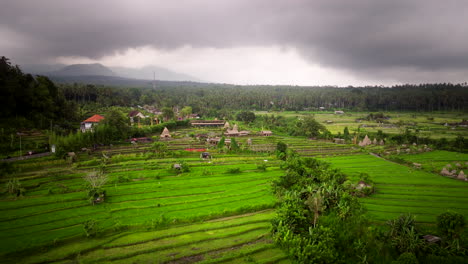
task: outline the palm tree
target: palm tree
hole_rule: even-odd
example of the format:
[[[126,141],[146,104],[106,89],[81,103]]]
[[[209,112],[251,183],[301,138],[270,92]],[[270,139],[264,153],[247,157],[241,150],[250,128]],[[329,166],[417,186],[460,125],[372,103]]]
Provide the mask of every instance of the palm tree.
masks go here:
[[[315,229],[316,225],[318,218],[320,214],[325,208],[324,204],[324,200],[320,192],[319,191],[316,191],[309,193],[308,198],[305,202],[311,212],[312,210],[313,214],[314,212],[313,225]]]

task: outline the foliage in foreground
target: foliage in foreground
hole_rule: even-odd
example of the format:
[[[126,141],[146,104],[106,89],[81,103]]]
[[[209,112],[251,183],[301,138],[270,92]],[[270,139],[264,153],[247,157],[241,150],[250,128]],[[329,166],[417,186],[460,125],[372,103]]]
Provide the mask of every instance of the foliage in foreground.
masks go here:
[[[466,242],[462,236],[464,224],[464,219],[462,215],[457,213],[445,213],[438,217],[439,236],[443,239],[438,243],[427,243],[422,235],[427,235],[417,226],[412,215],[403,215],[396,219],[388,222],[386,226],[372,226],[364,216],[362,209],[352,186],[344,184],[346,176],[338,170],[330,168],[328,164],[311,158],[299,158],[295,153],[288,151],[286,160],[283,166],[287,173],[273,183],[273,188],[280,201],[276,217],[273,221],[272,233],[276,243],[282,247],[290,257],[299,263],[387,263],[391,262],[398,263],[455,263],[467,257]]]

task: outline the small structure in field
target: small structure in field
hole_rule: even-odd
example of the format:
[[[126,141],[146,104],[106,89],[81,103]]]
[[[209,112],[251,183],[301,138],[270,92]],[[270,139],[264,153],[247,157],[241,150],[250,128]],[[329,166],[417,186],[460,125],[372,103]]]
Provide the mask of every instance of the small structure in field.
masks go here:
[[[359,142],[359,146],[363,147],[366,146],[371,145],[372,143],[368,136],[366,135],[364,139],[363,140]]]
[[[336,114],[344,114],[344,111],[339,110],[337,111],[333,112]]]
[[[271,136],[273,134],[272,131],[264,130],[263,129],[260,133],[261,136]]]
[[[452,176],[452,175],[445,167],[441,170],[440,174],[444,176]]]
[[[252,139],[250,138],[247,139],[247,143],[250,147],[252,144]]]
[[[221,138],[219,137],[214,137],[210,138],[207,138],[207,142],[212,145],[216,145],[220,142]]]
[[[210,153],[208,152],[203,152],[200,154],[200,158],[205,159],[210,159],[211,157]]]
[[[421,169],[422,165],[419,163],[413,163],[413,166],[418,169]]]
[[[227,136],[239,136],[239,133],[237,124],[235,124],[233,128],[234,129],[227,129],[227,130],[224,134]]]
[[[467,181],[467,178],[463,171],[460,171],[457,177],[457,179]]]
[[[168,129],[167,128],[166,126],[160,136],[160,138],[171,138],[171,135]]]
[[[100,192],[96,192],[93,197],[92,202],[93,206],[95,204],[99,204],[104,202],[105,200],[106,192],[104,191]]]
[[[93,127],[97,125],[98,123],[104,119],[104,117],[100,115],[96,114],[81,122],[80,128],[82,133],[89,131],[93,131]]]
[[[377,145],[378,143],[377,139],[375,137],[372,143],[372,144]]]
[[[359,181],[356,187],[357,190],[361,190],[365,188],[371,188],[372,186],[363,181]]]
[[[175,170],[179,170],[180,171],[182,167],[181,168],[181,164],[174,164],[173,167]]]
[[[66,156],[66,157],[69,161],[74,162],[77,160],[77,156],[76,156],[75,152],[68,152]]]
[[[325,110],[325,107],[319,107],[320,112],[321,111]]]
[[[226,122],[224,125],[223,129],[230,129],[230,125],[229,122]]]
[[[379,145],[383,145],[382,146],[385,144],[382,138],[379,143]]]
[[[335,138],[333,139],[334,143],[339,144],[345,144],[345,140],[340,138]]]

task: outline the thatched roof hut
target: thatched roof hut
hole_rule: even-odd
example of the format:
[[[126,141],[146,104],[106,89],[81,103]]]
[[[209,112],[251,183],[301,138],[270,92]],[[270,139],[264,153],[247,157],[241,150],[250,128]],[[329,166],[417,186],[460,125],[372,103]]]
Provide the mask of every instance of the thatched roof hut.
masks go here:
[[[171,136],[169,130],[167,128],[166,126],[160,136],[162,138],[171,138]]]
[[[227,129],[227,130],[224,134],[227,136],[238,136],[239,134],[238,127],[236,123],[233,128],[234,129]]]
[[[227,121],[224,125],[223,129],[229,129],[230,127],[229,121],[228,123]]]
[[[359,142],[359,146],[363,147],[368,145],[372,144],[372,143],[368,136],[366,135],[364,139],[363,140]]]
[[[466,182],[467,178],[463,171],[460,171],[457,177],[457,179],[461,180],[465,180]]]
[[[440,174],[444,176],[451,176],[451,174],[445,167],[441,170]]]

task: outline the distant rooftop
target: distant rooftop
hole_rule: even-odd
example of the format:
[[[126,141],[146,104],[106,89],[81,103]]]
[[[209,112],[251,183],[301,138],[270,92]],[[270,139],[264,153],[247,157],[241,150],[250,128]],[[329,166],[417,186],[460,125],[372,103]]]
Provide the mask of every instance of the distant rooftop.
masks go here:
[[[102,119],[103,121],[104,117],[100,115],[96,114],[87,119],[82,122],[87,123],[99,123]]]

